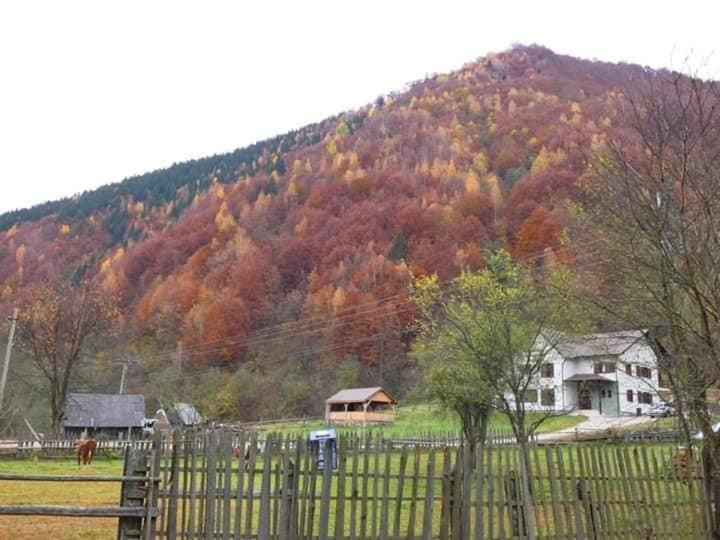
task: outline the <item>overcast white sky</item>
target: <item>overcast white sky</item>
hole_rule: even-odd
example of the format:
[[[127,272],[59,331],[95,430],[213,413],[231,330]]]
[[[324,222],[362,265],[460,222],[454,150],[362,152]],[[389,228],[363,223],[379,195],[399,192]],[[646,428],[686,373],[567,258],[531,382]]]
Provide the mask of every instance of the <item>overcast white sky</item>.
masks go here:
[[[0,212],[68,195],[176,162],[226,151],[358,106],[433,72],[446,72],[491,51],[501,51],[515,42],[542,44],[558,52],[611,61],[627,61],[658,67],[676,64],[691,49],[699,60],[710,57],[713,76],[719,64],[718,11],[714,1],[507,1],[306,1],[204,2],[156,1],[89,2],[13,0],[0,5]]]

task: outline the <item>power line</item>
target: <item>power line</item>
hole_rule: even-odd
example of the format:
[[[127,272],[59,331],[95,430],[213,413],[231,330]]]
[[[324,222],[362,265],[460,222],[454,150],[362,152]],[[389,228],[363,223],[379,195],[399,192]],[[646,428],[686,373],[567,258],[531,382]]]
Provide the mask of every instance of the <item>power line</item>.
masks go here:
[[[335,345],[325,346],[318,348],[311,348],[286,355],[274,361],[268,361],[264,362],[258,367],[263,367],[273,365],[280,363],[284,363],[297,357],[301,357],[307,354],[316,354],[344,348],[351,345],[360,343],[351,341]],[[225,369],[239,366],[241,362],[227,362],[224,366],[218,367],[210,367],[195,371],[191,374],[188,374],[189,377],[196,376],[221,368]],[[389,333],[380,333],[361,339],[361,343],[383,335],[391,337],[395,335],[408,332],[404,329],[400,329]],[[590,268],[610,261],[606,259],[598,259],[588,264],[579,266],[579,268]],[[154,378],[153,381],[174,380],[178,379],[175,377],[164,377],[160,378]],[[590,252],[583,255],[583,257],[590,257],[596,255],[596,253]],[[414,308],[408,308],[400,311],[410,311]],[[390,315],[397,311],[390,311]]]
[[[398,293],[346,308],[340,310],[334,315],[319,315],[300,321],[281,323],[251,332],[243,334],[237,334],[198,344],[185,347],[186,351],[193,352],[213,344],[217,346],[202,352],[205,354],[223,349],[230,345],[235,345],[246,341],[250,345],[265,341],[269,338],[278,339],[298,336],[298,330],[303,329],[305,333],[322,330],[327,326],[332,326],[336,321],[359,316],[366,312],[356,310],[369,306],[376,306],[375,310],[371,309],[366,313],[384,309],[379,304],[395,299],[407,297],[407,290]],[[146,360],[159,360],[171,357],[176,354],[176,350],[167,350],[139,357]],[[560,248],[553,251],[554,255],[582,247],[586,247],[597,243],[601,240],[597,239],[586,243]],[[547,253],[543,252],[535,255],[517,258],[515,262],[528,262],[545,257]],[[455,278],[440,282],[441,286],[451,284]],[[314,324],[321,324],[320,328],[306,328]],[[352,312],[342,316],[336,314],[344,312]],[[122,362],[122,359],[115,359],[110,362],[117,361]]]

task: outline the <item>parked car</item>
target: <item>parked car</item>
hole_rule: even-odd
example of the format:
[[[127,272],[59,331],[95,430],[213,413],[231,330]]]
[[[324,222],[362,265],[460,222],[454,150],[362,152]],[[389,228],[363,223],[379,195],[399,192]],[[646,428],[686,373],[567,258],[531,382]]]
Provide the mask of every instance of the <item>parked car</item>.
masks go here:
[[[674,416],[677,414],[675,407],[671,404],[666,402],[660,402],[651,407],[647,413],[650,417],[655,418]]]
[[[698,431],[692,438],[697,440],[701,440],[705,437],[702,431]],[[720,422],[715,424],[712,427],[713,431],[717,433],[720,432]]]

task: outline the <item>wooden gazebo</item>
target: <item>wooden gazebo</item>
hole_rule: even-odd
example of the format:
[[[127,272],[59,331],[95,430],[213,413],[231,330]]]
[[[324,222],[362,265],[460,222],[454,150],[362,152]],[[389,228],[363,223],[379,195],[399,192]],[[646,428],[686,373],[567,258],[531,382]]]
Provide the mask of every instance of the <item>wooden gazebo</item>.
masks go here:
[[[397,402],[390,394],[380,387],[371,387],[369,388],[359,388],[343,389],[326,400],[325,407],[325,419],[327,423],[356,423],[391,422],[395,420]]]

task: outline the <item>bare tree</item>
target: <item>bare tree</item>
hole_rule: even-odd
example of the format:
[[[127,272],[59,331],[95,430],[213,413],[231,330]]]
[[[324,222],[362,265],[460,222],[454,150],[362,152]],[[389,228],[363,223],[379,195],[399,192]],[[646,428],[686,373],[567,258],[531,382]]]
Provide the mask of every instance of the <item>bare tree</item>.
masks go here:
[[[708,390],[717,384],[720,372],[720,92],[717,84],[677,73],[647,70],[620,99],[619,107],[631,130],[618,132],[598,148],[593,160],[587,186],[588,197],[579,229],[586,239],[591,239],[606,263],[589,267],[592,301],[603,309],[616,324],[648,329],[646,336],[668,381],[676,402],[704,434],[703,457],[708,476],[716,495],[720,495],[720,436],[712,430],[712,411],[708,401]],[[720,537],[716,519],[714,537]]]
[[[66,281],[43,284],[34,291],[30,303],[21,313],[19,328],[19,339],[32,353],[33,363],[39,372],[47,379],[48,385],[51,426],[54,433],[59,433],[63,425],[65,403],[69,387],[84,357],[98,340],[111,332],[118,315],[114,299],[106,294],[91,281],[84,280],[78,286]]]

